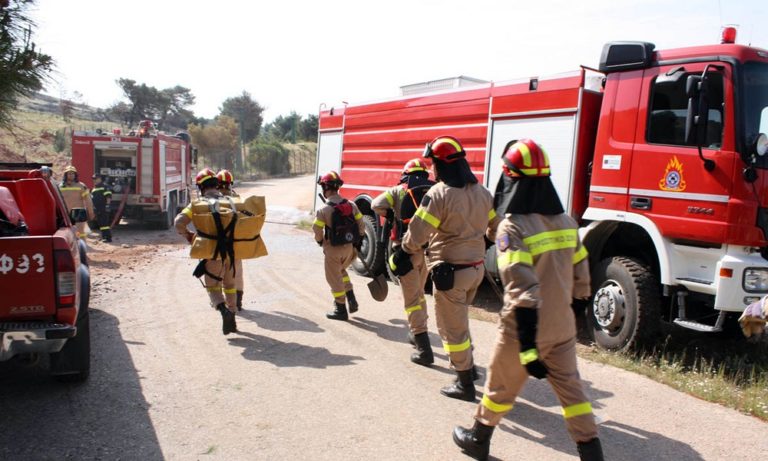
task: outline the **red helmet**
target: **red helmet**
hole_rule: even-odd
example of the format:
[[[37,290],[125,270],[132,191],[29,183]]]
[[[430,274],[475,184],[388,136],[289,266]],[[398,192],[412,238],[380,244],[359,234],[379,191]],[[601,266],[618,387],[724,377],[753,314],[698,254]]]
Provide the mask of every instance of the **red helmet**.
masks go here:
[[[220,184],[225,184],[230,185],[234,182],[234,178],[232,174],[229,170],[223,169],[216,174],[216,176]]]
[[[410,174],[418,172],[426,172],[428,167],[425,161],[420,159],[416,158],[408,161],[404,166],[402,174]]]
[[[319,177],[318,178],[317,184],[321,185],[324,189],[329,188],[337,189],[341,187],[344,183],[340,176],[337,172],[333,171],[329,171],[329,172]]]
[[[195,182],[198,187],[202,187],[204,183],[212,179],[216,180],[216,173],[209,168],[205,168],[196,175]]]
[[[447,163],[451,163],[460,158],[464,158],[467,154],[461,144],[456,138],[449,136],[439,136],[431,142],[427,144],[423,156],[425,158],[432,158]]]
[[[550,164],[548,156],[546,152],[541,146],[531,139],[511,140],[505,147],[504,152],[502,157],[504,164],[502,168],[505,174],[511,177],[550,177]]]

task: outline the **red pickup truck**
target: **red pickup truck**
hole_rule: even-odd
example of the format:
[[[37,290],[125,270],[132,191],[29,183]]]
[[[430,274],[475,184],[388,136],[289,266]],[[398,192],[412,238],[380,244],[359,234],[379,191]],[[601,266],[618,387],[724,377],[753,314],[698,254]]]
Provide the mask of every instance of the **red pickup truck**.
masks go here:
[[[90,280],[85,243],[77,238],[73,223],[86,220],[85,209],[68,210],[57,188],[52,181],[42,177],[39,164],[0,164],[0,362],[17,357],[36,358],[43,354],[49,354],[51,374],[61,381],[74,382],[86,380],[90,369],[89,307]]]

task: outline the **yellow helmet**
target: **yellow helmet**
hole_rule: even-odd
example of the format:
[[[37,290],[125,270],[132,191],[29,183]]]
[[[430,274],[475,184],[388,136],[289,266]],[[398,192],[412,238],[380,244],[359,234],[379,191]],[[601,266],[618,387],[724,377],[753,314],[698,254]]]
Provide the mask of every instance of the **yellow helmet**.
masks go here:
[[[68,165],[64,170],[64,174],[69,173],[67,172],[72,172],[76,174],[78,173],[77,169],[72,165]]]

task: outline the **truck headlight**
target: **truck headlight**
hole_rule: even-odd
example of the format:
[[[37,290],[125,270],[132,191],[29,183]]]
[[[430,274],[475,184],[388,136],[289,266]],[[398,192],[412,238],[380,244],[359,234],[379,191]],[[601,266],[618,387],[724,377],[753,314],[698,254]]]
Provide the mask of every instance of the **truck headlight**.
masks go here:
[[[744,270],[743,281],[743,287],[746,292],[764,292],[768,291],[768,268],[748,268]]]

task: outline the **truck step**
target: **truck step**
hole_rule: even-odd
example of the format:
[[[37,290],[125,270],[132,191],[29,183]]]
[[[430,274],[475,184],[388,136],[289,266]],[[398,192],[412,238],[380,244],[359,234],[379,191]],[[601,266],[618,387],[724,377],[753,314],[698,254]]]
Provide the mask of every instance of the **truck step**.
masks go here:
[[[678,318],[674,320],[674,323],[682,327],[696,331],[707,333],[716,333],[722,331],[722,325],[717,324],[714,326],[709,325],[690,320],[686,320]]]

